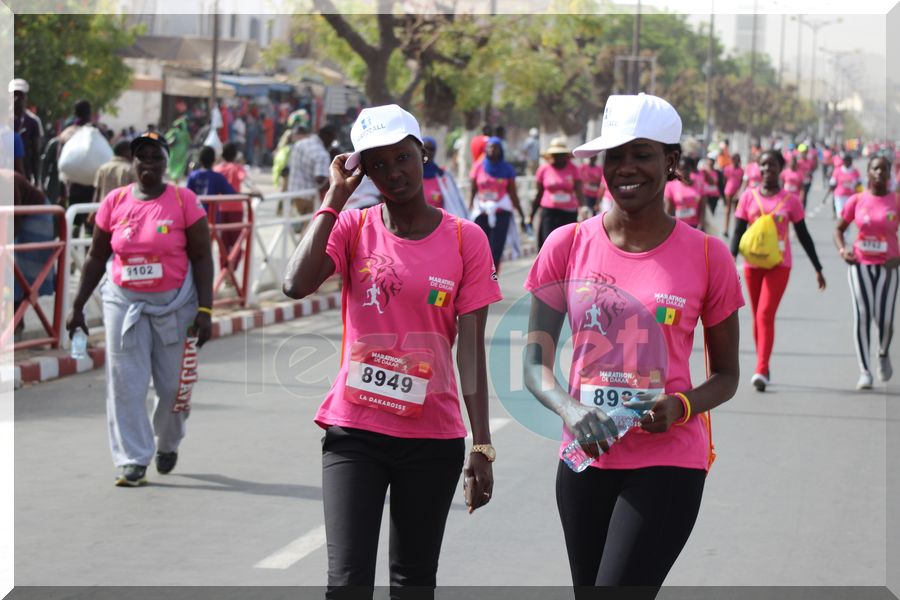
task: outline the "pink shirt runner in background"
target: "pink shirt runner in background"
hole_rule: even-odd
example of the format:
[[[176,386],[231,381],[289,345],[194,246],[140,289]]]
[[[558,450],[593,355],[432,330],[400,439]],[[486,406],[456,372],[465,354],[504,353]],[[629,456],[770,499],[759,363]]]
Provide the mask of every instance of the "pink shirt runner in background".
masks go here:
[[[242,184],[246,177],[246,171],[244,165],[232,162],[223,162],[214,166],[213,170],[223,175],[238,194],[242,193]],[[232,202],[223,202],[218,204],[220,211],[239,211],[243,210],[244,203],[239,201]]]
[[[769,197],[764,196],[757,190],[746,190],[740,197],[735,213],[735,217],[745,220],[751,225],[760,215],[759,204],[754,196],[758,197],[766,214],[772,214],[778,231],[779,245],[783,254],[783,261],[779,266],[792,267],[791,245],[788,236],[790,223],[796,223],[804,219],[804,210],[798,194],[781,189],[776,195]],[[762,268],[757,266],[747,264],[752,268]]]
[[[724,174],[726,179],[725,190],[725,196],[730,198],[732,196],[739,190],[743,180],[744,173],[744,169],[740,167],[734,167],[732,164],[724,168]]]
[[[699,210],[702,199],[699,189],[699,179],[690,185],[677,180],[668,181],[665,186],[664,197],[669,200],[674,204],[675,216],[689,225],[693,227],[699,226],[700,221]],[[694,177],[699,177],[696,173]]]
[[[583,184],[583,192],[585,196],[596,199],[600,194],[600,189],[603,184],[603,169],[601,165],[597,165],[591,166],[588,162],[580,166],[580,173]]]
[[[761,173],[757,162],[752,162],[747,165],[744,175],[744,179],[748,182],[748,187],[755,188],[759,186],[761,182]]]
[[[344,278],[342,305],[344,309],[344,339],[341,369],[314,419],[322,428],[336,424],[404,438],[454,439],[467,435],[461,414],[452,350],[457,334],[457,317],[502,300],[486,236],[477,225],[442,212],[442,220],[436,230],[421,240],[402,239],[389,232],[383,222],[381,204],[368,209],[360,230],[361,210],[342,211],[329,237],[326,252]],[[391,396],[422,403],[419,416],[403,416],[390,411]],[[359,386],[368,387],[366,405],[359,404],[360,397],[348,383],[360,378]],[[396,380],[398,365],[414,365],[414,377],[404,374]],[[388,398],[385,409],[371,401],[371,397]]]
[[[127,187],[127,192],[120,199],[122,187],[111,191],[102,202],[96,214],[95,224],[104,231],[110,233],[113,252],[111,267],[112,281],[117,285],[141,292],[162,292],[180,288],[188,271],[188,258],[186,248],[186,229],[207,216],[195,194],[186,188],[179,188],[177,194],[174,186],[169,185],[161,196],[152,200],[140,200],[134,197],[131,186]]]
[[[860,181],[860,175],[858,170],[854,167],[847,169],[842,165],[836,168],[832,174],[831,183],[836,186],[834,192],[835,196],[848,197],[856,193],[856,188]]]
[[[721,322],[744,304],[739,279],[727,247],[720,241],[677,221],[673,231],[658,247],[643,253],[628,253],[616,247],[609,239],[600,215],[579,224],[560,227],[548,236],[526,280],[525,288],[556,311],[566,314],[573,333],[574,355],[569,376],[569,394],[587,404],[592,399],[581,394],[585,385],[598,384],[619,394],[630,389],[654,389],[668,393],[685,392],[693,387],[689,368],[695,330],[700,318],[708,328]],[[601,455],[592,468],[632,469],[656,466],[670,466],[708,470],[709,434],[703,416],[693,416],[684,427],[672,427],[666,433],[650,434],[634,427],[616,443],[612,452]],[[562,449],[573,439],[571,433],[563,427]],[[705,238],[708,238],[708,272]]]
[[[476,198],[482,200],[495,202],[499,201],[508,194],[509,179],[493,177],[486,172],[483,166],[483,161],[477,161],[470,172],[470,178],[476,181]]]
[[[900,248],[898,248],[898,227],[900,220],[900,193],[894,192],[879,197],[867,191],[860,194],[853,195],[844,207],[841,217],[847,223],[856,223],[858,233],[853,247],[857,260],[862,264],[883,264],[889,259],[900,256]]]
[[[802,187],[804,177],[802,172],[798,170],[793,170],[787,167],[781,171],[780,178],[786,191],[798,193]]]
[[[542,164],[538,169],[535,176],[536,182],[543,184],[543,192],[540,202],[540,207],[572,211],[578,211],[578,200],[575,194],[575,182],[581,179],[578,168],[571,161],[562,169],[557,169],[548,163]]]

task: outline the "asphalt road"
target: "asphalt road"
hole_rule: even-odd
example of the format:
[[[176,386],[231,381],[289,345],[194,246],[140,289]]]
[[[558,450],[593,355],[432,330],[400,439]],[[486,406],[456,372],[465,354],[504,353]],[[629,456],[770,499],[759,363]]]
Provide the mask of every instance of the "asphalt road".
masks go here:
[[[103,371],[95,371],[18,390],[15,395],[15,585],[323,586],[326,566],[320,483],[320,431],[311,418],[337,369],[341,330],[339,310],[320,315],[213,341],[202,350],[201,382],[195,387],[193,412],[177,469],[167,477],[149,470],[150,486],[138,489],[115,488],[106,435]],[[700,515],[692,536],[666,582],[673,586],[897,586],[898,495],[898,388],[881,385],[867,394],[855,391],[856,363],[850,336],[850,300],[845,269],[831,243],[831,212],[818,208],[822,194],[816,182],[807,218],[830,284],[825,293],[817,292],[812,268],[795,240],[795,266],[778,318],[771,390],[761,395],[748,384],[755,358],[748,309],[741,309],[741,386],[735,398],[714,412],[714,431],[719,457],[708,478]],[[490,505],[469,516],[459,493],[451,509],[438,577],[439,585],[566,586],[570,580],[555,503],[556,443],[531,433],[514,420],[495,397],[491,401],[493,439],[499,455],[495,468],[495,495]],[[502,314],[520,298],[530,259],[504,265],[501,282],[506,300],[492,308],[487,331],[493,333]],[[383,528],[377,583],[387,584],[387,533]],[[692,363],[695,379],[703,374],[702,348],[696,344]]]

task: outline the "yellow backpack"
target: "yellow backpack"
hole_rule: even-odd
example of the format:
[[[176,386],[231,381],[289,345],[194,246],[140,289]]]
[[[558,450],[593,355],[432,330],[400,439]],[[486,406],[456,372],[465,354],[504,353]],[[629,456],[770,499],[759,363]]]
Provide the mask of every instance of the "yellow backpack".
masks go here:
[[[739,243],[739,250],[747,262],[754,266],[770,269],[782,263],[783,257],[779,244],[779,236],[773,215],[780,207],[783,201],[779,203],[770,213],[766,213],[756,190],[751,191],[759,207],[760,215],[746,230]]]

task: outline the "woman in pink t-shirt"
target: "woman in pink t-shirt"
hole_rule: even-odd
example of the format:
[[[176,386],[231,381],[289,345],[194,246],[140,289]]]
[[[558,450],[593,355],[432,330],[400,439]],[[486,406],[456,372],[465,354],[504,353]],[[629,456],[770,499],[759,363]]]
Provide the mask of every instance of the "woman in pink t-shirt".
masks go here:
[[[566,224],[573,223],[578,219],[578,208],[584,206],[581,175],[578,168],[570,161],[570,153],[564,137],[552,139],[550,146],[544,151],[544,155],[549,161],[538,168],[535,176],[536,192],[532,202],[531,221],[540,208],[540,229],[538,235],[538,247],[540,248],[547,236],[555,229]]]
[[[885,156],[876,155],[868,161],[868,191],[850,196],[834,232],[834,239],[842,259],[849,265],[849,278],[853,301],[855,332],[853,337],[861,373],[857,385],[858,389],[872,389],[870,332],[874,323],[878,352],[878,377],[884,383],[893,376],[889,352],[893,331],[893,319],[898,287],[897,268],[900,264],[900,249],[898,245],[898,226],[900,222],[900,192],[889,192],[890,162]],[[856,223],[858,233],[853,246],[848,248],[845,243],[844,234],[851,223]]]
[[[423,194],[423,155],[421,134],[415,118],[396,104],[362,109],[350,132],[355,152],[338,156],[331,164],[331,182],[322,205],[290,260],[283,287],[288,296],[299,299],[313,292],[335,272],[343,276],[342,310],[345,329],[339,373],[314,419],[326,431],[323,443],[323,496],[328,554],[328,598],[341,597],[342,587],[372,590],[383,506],[389,487],[391,511],[390,586],[434,589],[442,536],[462,469],[469,513],[490,502],[493,484],[491,463],[495,457],[489,426],[484,334],[488,305],[501,299],[486,237],[476,224],[429,205]],[[366,209],[341,211],[364,174],[380,189],[384,203]],[[474,442],[464,466],[466,429],[462,419],[452,351],[459,331],[456,357]]]
[[[834,214],[838,217],[843,215],[843,209],[850,197],[857,193],[857,187],[861,182],[861,176],[859,172],[853,165],[853,157],[849,152],[845,152],[841,157],[842,163],[834,169],[829,183],[834,197]]]
[[[730,223],[731,217],[738,199],[743,182],[744,170],[741,165],[741,158],[740,154],[736,153],[732,157],[732,165],[725,167],[724,172],[726,181],[724,190],[725,208],[724,237],[729,237]]]
[[[525,219],[517,193],[515,169],[504,158],[502,139],[498,137],[489,137],[483,158],[473,165],[470,174],[470,199],[469,203],[471,218],[484,232],[488,239],[495,268],[499,273],[501,261],[511,227],[515,230],[516,225],[513,216],[513,209],[519,214],[523,224]]]
[[[524,373],[527,389],[564,421],[561,459],[557,467],[556,492],[574,586],[646,586],[648,598],[661,586],[689,536],[699,511],[705,478],[713,456],[708,411],[734,396],[739,378],[737,309],[743,304],[739,282],[725,244],[666,214],[663,195],[666,182],[675,179],[680,152],[681,118],[664,99],[644,94],[609,97],[606,106],[601,137],[574,150],[579,159],[605,150],[604,174],[615,201],[612,210],[580,223],[562,227],[551,233],[539,254],[524,286],[533,294],[531,312]],[[694,386],[690,373],[690,359],[696,325],[703,320],[711,377]],[[573,358],[567,386],[554,378],[556,350],[562,325],[567,319],[573,333]]]
[[[781,171],[780,178],[784,191],[792,193],[801,196],[803,184],[803,174],[800,170],[798,164],[798,160],[796,155],[792,155],[790,160],[785,168]]]
[[[206,213],[192,191],[167,184],[162,180],[167,167],[168,145],[160,134],[149,132],[132,140],[131,147],[137,183],[110,191],[96,214],[91,248],[66,326],[71,337],[78,328],[87,333],[83,309],[105,273],[108,278],[102,289],[106,356],[108,432],[114,465],[118,468],[116,486],[138,486],[146,484],[146,469],[155,454],[156,469],[164,475],[175,467],[189,407],[180,391],[181,367],[189,328],[196,334],[198,348],[211,337],[212,277],[211,243]],[[144,406],[151,377],[156,397],[152,425]]]
[[[580,170],[583,186],[583,192],[586,204],[594,215],[598,213],[600,200],[603,196],[605,192],[605,186],[603,178],[603,170],[602,166],[597,164],[597,155],[590,158],[588,163],[582,165]]]
[[[774,343],[776,313],[788,283],[792,262],[789,234],[789,225],[793,223],[797,237],[811,261],[816,272],[817,286],[824,291],[826,284],[812,239],[805,224],[805,215],[799,195],[782,189],[780,175],[785,165],[783,155],[775,150],[767,150],[760,155],[759,164],[762,181],[758,188],[746,190],[740,198],[735,214],[735,232],[731,245],[732,255],[737,256],[741,239],[748,227],[764,213],[773,215],[779,239],[779,247],[783,256],[782,262],[773,268],[767,269],[745,263],[744,272],[753,315],[753,331],[757,354],[756,368],[750,383],[759,391],[764,391],[770,380],[770,359]]]
[[[706,202],[701,192],[703,184],[701,175],[696,172],[694,159],[688,156],[681,156],[679,166],[681,178],[668,181],[665,186],[664,197],[667,213],[683,221],[692,227],[702,229],[705,224],[706,214]]]

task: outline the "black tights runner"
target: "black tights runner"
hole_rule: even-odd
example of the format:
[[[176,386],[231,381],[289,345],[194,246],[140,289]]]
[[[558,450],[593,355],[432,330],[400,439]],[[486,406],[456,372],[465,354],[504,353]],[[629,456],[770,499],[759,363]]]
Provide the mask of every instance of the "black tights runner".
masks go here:
[[[692,531],[699,510],[706,474],[703,470],[672,467],[653,467],[630,470],[619,470],[590,468],[579,474],[571,470],[560,460],[556,482],[557,502],[564,533],[573,582],[578,600],[597,599],[653,600]],[[613,594],[607,587],[619,587]]]
[[[453,495],[457,490],[465,454],[465,439],[431,439],[399,438],[362,430],[332,426],[326,432],[323,442],[323,495],[328,556],[328,589],[325,598],[334,599],[372,600],[374,584],[377,547],[386,493],[390,488],[390,533],[389,554],[391,598],[425,600],[433,599],[441,543]]]

